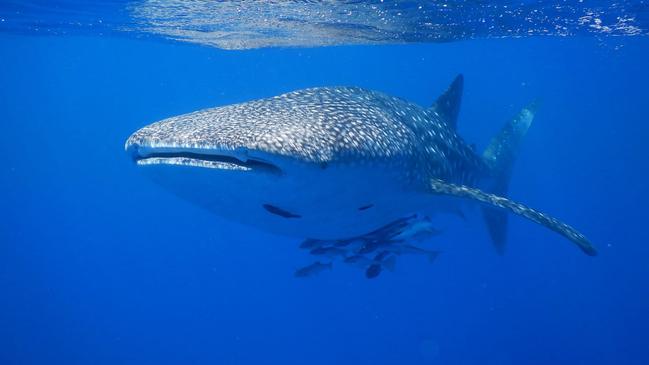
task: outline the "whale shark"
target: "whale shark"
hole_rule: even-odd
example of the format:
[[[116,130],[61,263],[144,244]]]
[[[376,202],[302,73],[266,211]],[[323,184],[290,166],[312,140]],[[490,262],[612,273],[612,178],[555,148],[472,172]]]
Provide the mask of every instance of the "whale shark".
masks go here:
[[[498,252],[503,252],[507,241],[507,224],[509,214],[520,216],[554,231],[566,238],[588,255],[594,256],[598,252],[583,234],[558,219],[510,199],[507,195],[512,169],[522,141],[535,116],[537,105],[533,103],[525,107],[501,129],[481,154],[458,135],[456,126],[461,103],[464,78],[459,74],[444,93],[428,108],[379,92],[356,87],[320,87],[303,89],[268,98],[196,111],[162,120],[139,129],[128,138],[124,148],[137,166],[155,181],[175,194],[207,209],[222,217],[278,234],[308,239],[312,242],[350,242],[356,237],[367,241],[379,231],[386,240],[401,236],[409,223],[401,224],[398,231],[391,228],[395,222],[410,222],[405,218],[415,214],[430,221],[442,215],[463,215],[462,210],[472,203],[479,205],[492,241]]]

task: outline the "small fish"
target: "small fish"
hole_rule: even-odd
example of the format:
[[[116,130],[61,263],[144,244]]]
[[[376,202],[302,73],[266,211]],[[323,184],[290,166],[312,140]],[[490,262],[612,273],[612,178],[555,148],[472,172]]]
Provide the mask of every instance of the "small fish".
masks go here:
[[[334,244],[335,247],[344,247],[347,249],[352,249],[356,247],[358,247],[364,244],[365,240],[361,237],[355,237],[353,238],[335,241]]]
[[[350,256],[346,258],[345,257],[344,263],[363,269],[365,269],[373,263],[373,261],[369,258],[363,255],[357,255]]]
[[[409,254],[424,255],[428,257],[429,262],[434,262],[437,257],[441,252],[439,251],[429,250],[423,249],[415,246],[404,244],[406,245],[394,245],[388,248],[389,251],[398,255],[405,254]]]
[[[384,239],[395,234],[395,232],[398,232],[405,227],[407,227],[410,221],[416,217],[416,215],[413,215],[401,218],[386,225],[381,227],[376,230],[369,233],[362,237],[368,240],[377,240]]]
[[[382,266],[386,268],[389,271],[394,273],[396,261],[396,256],[392,255],[386,259],[382,261]]]
[[[408,241],[421,241],[433,236],[439,235],[441,231],[435,228],[429,218],[424,218],[412,222],[409,226],[391,238],[391,239],[395,240]]]
[[[385,251],[380,252],[373,260],[363,255],[355,255],[347,257],[343,262],[350,265],[364,270],[375,264],[379,265],[386,269],[390,271],[394,271],[394,267],[396,259],[396,256],[392,255],[392,253]]]
[[[326,269],[332,270],[332,263],[322,263],[318,261],[299,269],[295,271],[294,276],[297,277],[307,277],[312,276],[318,274]]]
[[[326,241],[314,239],[305,239],[299,246],[299,248],[306,249],[313,249],[319,247],[320,247],[326,243]]]
[[[374,240],[365,243],[356,253],[363,254],[368,254],[380,249],[384,249],[392,246],[398,244],[402,243],[402,241],[392,240],[382,240],[380,241]]]
[[[376,278],[381,272],[381,265],[379,264],[371,264],[367,269],[365,273],[365,276],[369,279]]]
[[[337,256],[341,256],[345,257],[347,255],[347,251],[343,249],[335,247],[318,247],[318,248],[311,249],[310,254],[319,256],[323,256],[331,258],[333,258]]]
[[[361,246],[357,253],[360,254],[368,254],[374,252],[380,248],[385,244],[379,241],[373,240],[374,241],[370,241],[366,242],[363,246]]]
[[[363,238],[354,238],[356,239],[348,240],[348,241],[345,246],[341,246],[345,249],[351,252],[357,252],[365,245],[367,241]]]
[[[374,257],[374,261],[379,262],[380,262],[387,257],[391,253],[388,251],[381,251]]]
[[[300,244],[300,248],[314,248],[319,244],[320,240],[315,240],[311,238],[308,238],[301,242]]]
[[[379,264],[383,267],[392,272],[394,271],[394,268],[396,260],[396,256],[391,253],[392,252],[386,251],[382,251],[376,255],[373,260],[374,264]]]

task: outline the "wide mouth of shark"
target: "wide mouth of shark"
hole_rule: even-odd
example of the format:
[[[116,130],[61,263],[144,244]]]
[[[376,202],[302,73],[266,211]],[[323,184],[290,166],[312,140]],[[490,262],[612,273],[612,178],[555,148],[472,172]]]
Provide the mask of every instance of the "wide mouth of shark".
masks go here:
[[[130,155],[133,161],[139,166],[164,165],[183,166],[235,171],[254,172],[265,173],[275,175],[282,175],[283,171],[278,165],[264,158],[251,156],[250,151],[243,149],[233,150],[203,149],[171,147],[167,148],[163,147],[151,147],[132,145],[127,147],[127,151]]]

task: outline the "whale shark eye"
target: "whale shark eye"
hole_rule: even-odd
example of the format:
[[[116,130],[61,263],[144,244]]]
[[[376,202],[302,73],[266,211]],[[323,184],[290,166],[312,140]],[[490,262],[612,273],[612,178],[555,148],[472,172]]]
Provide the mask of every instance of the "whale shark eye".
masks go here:
[[[359,212],[360,211],[366,210],[374,206],[374,204],[367,204],[369,205],[365,205],[358,208]]]
[[[270,213],[286,218],[301,218],[301,215],[298,215],[290,212],[278,207],[268,204],[262,204],[263,208]]]

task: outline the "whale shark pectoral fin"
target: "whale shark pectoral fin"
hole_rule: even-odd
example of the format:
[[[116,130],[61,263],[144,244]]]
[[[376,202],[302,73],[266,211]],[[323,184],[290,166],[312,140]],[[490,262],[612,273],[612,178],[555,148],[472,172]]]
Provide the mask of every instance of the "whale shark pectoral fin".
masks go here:
[[[455,130],[457,126],[457,122],[461,101],[463,89],[463,74],[458,74],[447,90],[441,95],[438,98],[434,103],[431,108],[439,114],[446,122],[451,129]]]
[[[430,182],[431,191],[434,193],[475,200],[492,207],[506,210],[526,218],[534,222],[542,225],[560,234],[573,242],[585,253],[590,256],[596,256],[597,252],[586,237],[575,229],[553,217],[537,211],[524,205],[497,195],[487,193],[479,189],[448,183],[435,179]]]

